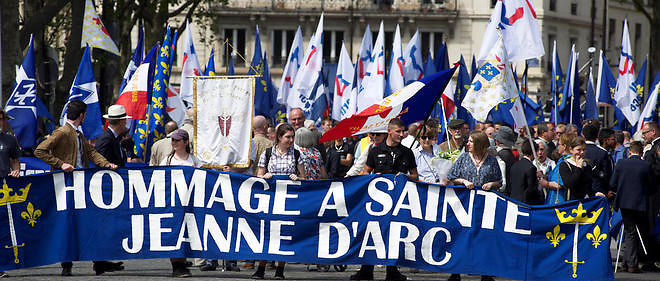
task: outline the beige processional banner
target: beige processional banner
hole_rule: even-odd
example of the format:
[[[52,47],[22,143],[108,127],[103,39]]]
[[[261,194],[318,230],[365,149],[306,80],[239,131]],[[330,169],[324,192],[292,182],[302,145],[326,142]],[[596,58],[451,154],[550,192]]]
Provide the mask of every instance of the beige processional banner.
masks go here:
[[[211,76],[209,77],[195,77],[193,82],[194,110],[194,153],[205,167],[216,168],[226,165],[238,168],[244,168],[250,165],[251,138],[254,101],[255,78],[250,76]]]

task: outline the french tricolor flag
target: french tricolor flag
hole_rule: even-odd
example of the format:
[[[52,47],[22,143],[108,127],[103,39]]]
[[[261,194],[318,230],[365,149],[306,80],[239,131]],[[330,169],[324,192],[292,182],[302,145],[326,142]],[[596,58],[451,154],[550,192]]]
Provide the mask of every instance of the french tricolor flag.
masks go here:
[[[324,134],[321,138],[320,142],[325,142],[348,136],[367,133],[376,128],[386,127],[391,119],[398,118],[402,120],[406,125],[426,119],[433,107],[434,103],[429,101],[437,100],[438,97],[448,84],[456,69],[455,67],[425,77],[419,81],[412,83],[395,93],[368,107],[358,114],[343,120],[335,127]]]

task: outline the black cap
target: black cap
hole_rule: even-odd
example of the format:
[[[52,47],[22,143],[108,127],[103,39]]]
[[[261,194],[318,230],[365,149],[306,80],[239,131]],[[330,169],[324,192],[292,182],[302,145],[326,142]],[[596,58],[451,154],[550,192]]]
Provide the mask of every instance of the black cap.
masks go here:
[[[448,125],[450,129],[460,129],[465,123],[465,121],[461,119],[454,119],[450,121]]]

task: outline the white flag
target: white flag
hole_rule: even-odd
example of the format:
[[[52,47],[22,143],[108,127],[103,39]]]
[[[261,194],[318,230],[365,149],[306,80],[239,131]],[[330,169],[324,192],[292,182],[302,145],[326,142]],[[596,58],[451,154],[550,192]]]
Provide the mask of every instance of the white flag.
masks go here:
[[[332,119],[337,120],[341,120],[345,118],[344,114],[347,110],[350,103],[351,93],[353,87],[354,71],[354,67],[346,49],[345,44],[342,43],[342,46],[338,63],[335,84],[332,114]]]
[[[366,26],[365,32],[362,39],[360,48],[359,52],[359,56],[356,63],[357,67],[357,72],[358,72],[356,84],[359,91],[359,87],[361,84],[363,79],[366,75],[367,71],[371,61],[371,57],[373,40],[369,25]]]
[[[490,110],[504,100],[517,97],[517,88],[513,78],[511,67],[506,55],[506,51],[501,38],[499,39],[493,47],[494,47],[488,55],[482,65],[478,70],[466,95],[461,105],[473,114],[474,119],[481,122],[485,122]]]
[[[277,97],[277,103],[282,104],[287,104],[287,100],[290,92],[292,92],[293,87],[296,75],[301,65],[301,63],[304,58],[304,51],[301,28],[299,26],[295,34],[294,39],[289,52],[287,62],[283,71],[282,77]]]
[[[651,89],[651,93],[648,98],[640,119],[637,125],[637,132],[641,131],[646,122],[658,122],[659,115],[658,114],[658,97],[659,97],[658,93],[660,90],[660,71],[654,79],[654,83]]]
[[[193,102],[193,93],[192,89],[193,79],[191,76],[199,76],[202,74],[200,65],[194,46],[192,37],[192,33],[188,22],[186,22],[186,26],[184,38],[183,58],[181,78],[180,97],[190,105],[192,106]]]
[[[403,53],[404,61],[405,62],[404,69],[404,80],[406,85],[419,80],[423,77],[424,70],[423,69],[423,62],[421,52],[421,44],[419,35],[419,31],[418,29],[407,45]]]
[[[292,92],[290,92],[287,98],[287,106],[290,108],[301,108],[305,111],[309,111],[315,99],[313,95],[317,90],[317,81],[321,73],[322,65],[323,45],[322,47],[323,35],[323,15],[322,13],[316,31],[312,37],[306,50],[304,59],[301,63],[300,68],[296,74]]]
[[[357,112],[360,112],[370,106],[382,100],[384,95],[385,83],[385,74],[384,37],[384,26],[382,21],[381,21],[378,35],[373,48],[369,66],[360,86],[358,91],[357,100]]]
[[[405,62],[403,57],[402,50],[401,37],[400,32],[399,25],[397,24],[394,36],[391,57],[390,63],[390,67],[388,71],[388,78],[389,88],[390,94],[395,92],[399,90],[404,87],[404,66]]]
[[[627,19],[624,22],[621,47],[621,51],[618,71],[619,75],[618,77],[614,96],[616,101],[617,106],[622,112],[631,125],[635,125],[639,118],[641,113],[640,107],[641,102],[634,87],[631,88],[631,84],[635,82],[636,78],[634,74],[633,56],[629,36],[627,24]]]
[[[507,51],[508,60],[514,62],[544,56],[544,49],[539,25],[534,8],[530,0],[498,0],[492,14],[484,36],[479,55],[479,62],[485,60],[489,53],[494,47],[500,36],[497,34],[501,31],[504,45]]]

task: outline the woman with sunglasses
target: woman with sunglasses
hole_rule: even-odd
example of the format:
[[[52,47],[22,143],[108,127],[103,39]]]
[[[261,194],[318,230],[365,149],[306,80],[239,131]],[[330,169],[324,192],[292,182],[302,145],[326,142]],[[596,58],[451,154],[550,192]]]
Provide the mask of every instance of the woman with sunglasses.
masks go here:
[[[433,159],[439,152],[439,146],[437,145],[438,123],[435,119],[430,119],[418,129],[422,130],[418,140],[421,146],[413,150],[417,167],[420,182],[421,181],[435,183],[441,182],[441,180],[439,171],[431,164]]]

